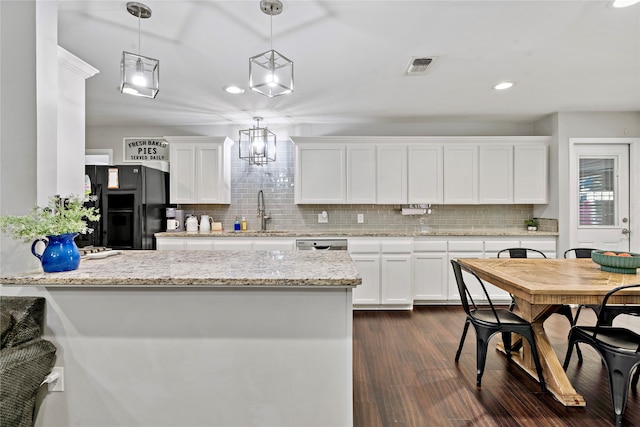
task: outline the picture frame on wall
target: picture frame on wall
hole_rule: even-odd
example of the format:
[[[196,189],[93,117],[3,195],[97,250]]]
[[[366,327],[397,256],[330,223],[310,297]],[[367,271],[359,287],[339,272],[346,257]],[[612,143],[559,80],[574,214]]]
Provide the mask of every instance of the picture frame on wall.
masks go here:
[[[168,163],[169,159],[169,143],[164,137],[123,137],[123,162],[133,162],[138,163],[163,161]]]

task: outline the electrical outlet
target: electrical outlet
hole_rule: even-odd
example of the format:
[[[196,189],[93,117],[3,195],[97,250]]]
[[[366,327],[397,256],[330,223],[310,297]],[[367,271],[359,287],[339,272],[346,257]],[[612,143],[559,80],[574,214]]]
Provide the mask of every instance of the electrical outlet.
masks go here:
[[[54,374],[58,373],[58,378],[48,384],[48,390],[52,392],[60,392],[64,391],[64,382],[63,367],[53,367],[51,373]]]
[[[326,211],[321,212],[323,213],[318,214],[318,223],[328,223],[328,215]]]
[[[364,223],[364,215],[362,214],[357,214],[357,223],[361,224]]]

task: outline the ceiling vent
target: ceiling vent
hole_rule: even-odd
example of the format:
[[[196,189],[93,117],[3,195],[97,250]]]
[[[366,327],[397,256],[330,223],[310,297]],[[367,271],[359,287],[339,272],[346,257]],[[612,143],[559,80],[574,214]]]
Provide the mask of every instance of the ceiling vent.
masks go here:
[[[429,66],[435,61],[436,57],[413,57],[410,62],[406,72],[407,75],[422,75],[426,73]]]

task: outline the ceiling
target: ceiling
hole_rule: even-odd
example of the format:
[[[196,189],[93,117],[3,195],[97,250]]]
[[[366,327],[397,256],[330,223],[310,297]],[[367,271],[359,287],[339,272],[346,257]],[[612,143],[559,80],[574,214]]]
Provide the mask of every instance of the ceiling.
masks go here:
[[[589,112],[640,111],[640,5],[614,10],[607,1],[551,0],[455,1],[284,0],[284,13],[273,17],[273,48],[295,62],[295,92],[271,99],[248,89],[248,58],[270,49],[269,16],[260,11],[259,1],[142,1],[152,9],[152,18],[141,21],[141,55],[160,59],[160,90],[156,99],[141,98],[119,93],[119,63],[122,51],[138,52],[138,20],[126,11],[126,1],[59,1],[58,44],[98,69],[99,73],[87,81],[87,125],[220,125],[252,123],[252,116],[263,116],[267,124],[319,124],[380,122],[409,123],[436,121],[496,121],[531,122],[554,112]],[[406,76],[406,69],[413,57],[436,57],[424,75]],[[517,83],[510,91],[494,91],[492,85],[505,79]],[[230,95],[222,88],[233,83],[246,89],[242,95]]]

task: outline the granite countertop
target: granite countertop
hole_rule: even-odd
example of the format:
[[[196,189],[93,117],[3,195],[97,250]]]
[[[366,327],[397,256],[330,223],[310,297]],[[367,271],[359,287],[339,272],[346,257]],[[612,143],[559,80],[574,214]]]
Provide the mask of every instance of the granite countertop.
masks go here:
[[[202,237],[223,237],[227,238],[242,237],[312,237],[316,238],[327,237],[419,237],[442,236],[527,236],[531,237],[540,236],[559,236],[558,232],[537,231],[533,232],[522,229],[466,229],[462,230],[436,230],[424,232],[412,231],[335,231],[330,230],[319,232],[291,231],[268,230],[266,231],[243,231],[239,232],[231,231],[189,232],[184,231],[180,232],[164,232],[154,233],[155,237],[191,237],[195,238]]]
[[[0,277],[0,284],[26,286],[71,287],[182,286],[227,287],[353,287],[363,282],[347,251],[325,252],[307,251],[153,251],[131,250],[100,259],[82,259],[79,268],[73,271],[56,273],[35,272],[8,277]]]

